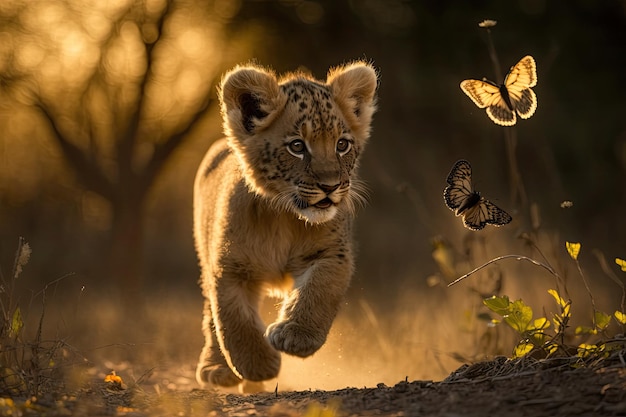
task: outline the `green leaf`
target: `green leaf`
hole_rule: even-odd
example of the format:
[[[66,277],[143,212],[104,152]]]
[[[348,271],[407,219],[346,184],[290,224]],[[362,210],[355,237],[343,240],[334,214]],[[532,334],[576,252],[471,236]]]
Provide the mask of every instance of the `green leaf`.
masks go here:
[[[566,248],[570,256],[573,260],[577,260],[581,248],[581,244],[577,242],[566,242]]]
[[[610,322],[611,318],[611,316],[600,311],[595,311],[594,316],[595,316],[595,320],[596,328],[600,331],[601,331],[605,330],[608,326]]]
[[[503,295],[505,296],[499,297],[493,296],[489,298],[483,300],[484,305],[497,314],[504,316],[510,313],[509,307],[511,303],[507,295]]]
[[[535,346],[531,343],[526,342],[528,341],[523,341],[518,344],[515,348],[513,353],[513,357],[516,358],[520,358],[524,356],[530,352],[534,347]]]
[[[553,296],[557,303],[559,305],[562,307],[566,304],[564,300],[557,291],[558,290],[550,289],[549,288],[548,293]]]
[[[555,300],[561,311],[560,314],[554,314],[553,321],[555,327],[555,331],[558,333],[562,332],[569,319],[571,315],[570,309],[571,305],[571,301],[563,299],[557,291],[551,288],[548,292]]]
[[[563,316],[568,316],[570,315],[570,311],[571,301],[565,301],[556,290],[552,289],[551,288],[548,292],[548,293],[553,296],[553,297],[557,303],[561,308],[561,312]]]
[[[586,344],[583,343],[578,346],[577,351],[577,356],[581,357],[582,358],[587,358],[592,355],[600,353],[604,350],[604,345]]]
[[[578,335],[593,335],[597,334],[597,329],[586,326],[577,326],[575,330],[575,334]]]
[[[550,323],[548,319],[544,317],[542,317],[534,320],[532,325],[531,330],[538,331],[540,331],[546,329],[550,327]]]
[[[20,333],[24,325],[21,314],[21,310],[18,305],[16,308],[12,317],[12,320],[10,332],[11,337],[17,337]]]
[[[558,343],[549,343],[545,345],[544,346],[544,350],[550,355],[556,352],[559,348],[559,347]]]
[[[526,331],[529,327],[533,315],[532,308],[524,304],[523,300],[515,300],[509,307],[510,313],[504,317],[505,322],[511,326],[516,331],[521,334]]]
[[[620,324],[625,325],[626,323],[626,314],[620,311],[615,311],[614,315],[616,319]]]

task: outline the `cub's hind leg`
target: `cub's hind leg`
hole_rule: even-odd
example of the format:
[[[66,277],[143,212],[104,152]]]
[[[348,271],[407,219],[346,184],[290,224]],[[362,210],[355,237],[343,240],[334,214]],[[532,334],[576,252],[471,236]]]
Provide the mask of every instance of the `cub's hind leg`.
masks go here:
[[[209,300],[205,299],[204,306],[204,312],[202,328],[205,338],[205,344],[200,355],[196,370],[196,381],[203,387],[208,387],[217,386],[228,387],[237,385],[243,381],[236,375],[228,365],[225,358],[220,349],[215,332],[215,327],[213,323],[213,317]]]

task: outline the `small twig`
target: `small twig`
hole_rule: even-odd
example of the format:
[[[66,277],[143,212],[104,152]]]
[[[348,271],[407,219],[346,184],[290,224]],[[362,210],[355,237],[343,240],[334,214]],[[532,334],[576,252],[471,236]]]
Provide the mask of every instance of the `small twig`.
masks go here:
[[[500,64],[495,47],[491,34],[491,30],[487,26],[486,30],[487,32],[487,43],[489,54],[493,64],[496,77],[498,81],[503,79],[502,72],[500,66]]]
[[[33,294],[33,297],[37,297],[41,295],[45,297],[45,293],[47,289],[51,286],[58,284],[59,282],[75,275],[76,274],[72,272],[64,275],[54,280],[47,283],[44,287],[44,288],[37,292]]]
[[[603,253],[597,249],[592,250],[592,252],[597,258],[603,272],[617,284],[622,290],[622,294],[620,306],[620,312],[626,312],[626,287],[623,282],[619,279],[613,271],[608,265],[605,257]]]
[[[527,233],[523,233],[521,236],[522,239],[526,240],[539,254],[542,257],[546,264],[550,264],[547,258],[543,252],[536,243]],[[563,288],[563,292],[568,299],[570,298],[567,288],[563,279],[557,274],[555,274],[556,281],[555,284],[557,292],[561,295],[561,285]]]
[[[136,380],[135,384],[137,385],[141,384],[145,382],[153,375],[156,368],[155,366],[144,371],[142,375]]]
[[[515,129],[504,129],[507,158],[509,163],[510,179],[512,184],[511,191],[511,196],[512,204],[516,206],[517,202],[516,197],[519,197],[519,202],[525,209],[527,205],[527,196],[517,161],[516,155],[517,141],[517,135]]]
[[[518,261],[526,261],[541,267],[545,269],[553,275],[558,277],[558,273],[554,269],[548,265],[540,262],[528,257],[521,255],[509,254],[511,255],[506,255],[500,256],[490,260],[478,267],[458,278],[446,286],[449,287],[456,284],[461,281],[473,274],[486,267],[501,260],[508,259],[514,259]]]
[[[598,310],[596,309],[595,300],[591,291],[590,287],[579,263],[578,259],[574,259],[578,270],[580,275],[582,279],[587,292],[590,298],[593,311],[592,320],[593,327],[595,330],[596,326],[596,313]]]

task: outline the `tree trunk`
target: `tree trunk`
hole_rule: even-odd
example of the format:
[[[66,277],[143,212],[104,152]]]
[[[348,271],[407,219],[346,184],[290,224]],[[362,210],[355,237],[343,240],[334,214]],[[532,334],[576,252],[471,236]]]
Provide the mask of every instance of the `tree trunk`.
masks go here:
[[[142,304],[142,298],[141,294],[143,279],[142,273],[143,257],[143,235],[144,193],[133,193],[128,192],[120,194],[112,204],[112,221],[109,248],[108,264],[105,269],[106,277],[115,283],[123,307],[128,311],[137,311]]]

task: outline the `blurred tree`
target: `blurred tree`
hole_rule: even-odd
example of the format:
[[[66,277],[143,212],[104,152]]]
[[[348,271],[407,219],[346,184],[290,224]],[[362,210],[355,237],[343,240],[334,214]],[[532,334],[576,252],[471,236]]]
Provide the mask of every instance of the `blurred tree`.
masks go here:
[[[495,0],[442,2],[409,0],[146,0],[0,0],[0,253],[4,242],[11,256],[15,236],[24,233],[33,244],[35,264],[44,272],[89,271],[88,256],[97,257],[103,230],[111,234],[111,253],[104,261],[123,286],[128,278],[138,286],[142,226],[151,239],[143,247],[151,280],[164,278],[180,288],[182,278],[192,283],[197,272],[190,234],[191,184],[197,163],[219,129],[219,121],[204,117],[211,85],[219,73],[239,62],[253,60],[282,72],[304,67],[323,78],[328,67],[354,58],[369,59],[380,71],[379,105],[373,138],[362,162],[362,172],[372,191],[372,204],[359,215],[361,250],[359,271],[373,294],[395,290],[386,277],[415,277],[430,260],[429,236],[456,233],[458,226],[441,200],[442,181],[455,159],[465,158],[492,175],[481,189],[505,189],[507,182],[502,133],[462,93],[458,86],[463,78],[494,78],[480,21],[488,17],[499,21],[493,37],[504,69],[526,54],[533,54],[539,67],[539,109],[532,119],[519,125],[518,158],[530,199],[541,204],[543,223],[594,238],[596,246],[623,247],[626,225],[622,216],[626,194],[620,192],[626,179],[626,133],[622,116],[626,108],[619,85],[624,84],[622,44],[626,38],[624,5],[619,2],[553,2],[521,0],[512,4]],[[575,201],[575,209],[565,212],[557,205],[564,199]],[[78,190],[68,177],[69,166],[84,188]],[[409,204],[404,183],[415,189]],[[420,252],[427,260],[409,262]],[[67,164],[56,157],[62,148]],[[581,89],[581,79],[594,86]],[[144,211],[149,223],[140,222]],[[605,227],[608,218],[615,227]]]
[[[39,109],[67,163],[84,188],[107,201],[110,237],[109,252],[104,258],[103,276],[116,282],[124,298],[134,305],[141,288],[143,217],[148,194],[167,162],[209,107],[209,91],[215,78],[221,71],[221,29],[224,23],[237,12],[238,2],[221,1],[205,2],[200,8],[196,2],[151,0],[140,1],[122,0],[103,2],[85,2],[78,0],[32,2],[22,1],[3,3],[0,7],[0,36],[4,42],[1,51],[0,86],[5,96],[22,105]]]

